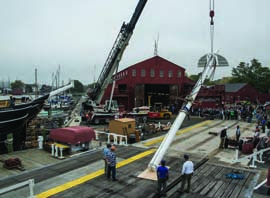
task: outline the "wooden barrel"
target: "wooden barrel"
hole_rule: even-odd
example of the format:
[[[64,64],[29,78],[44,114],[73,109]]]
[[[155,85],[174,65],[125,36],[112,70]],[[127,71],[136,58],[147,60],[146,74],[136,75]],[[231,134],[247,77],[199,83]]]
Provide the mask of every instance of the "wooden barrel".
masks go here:
[[[253,143],[246,143],[242,145],[242,153],[245,154],[252,154],[253,152]]]

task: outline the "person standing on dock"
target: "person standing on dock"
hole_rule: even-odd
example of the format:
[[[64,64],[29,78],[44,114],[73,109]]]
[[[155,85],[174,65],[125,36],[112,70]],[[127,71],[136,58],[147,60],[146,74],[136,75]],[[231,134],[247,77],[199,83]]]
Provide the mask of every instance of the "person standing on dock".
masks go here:
[[[192,161],[189,160],[189,155],[185,154],[184,157],[185,162],[184,162],[181,173],[182,173],[182,178],[183,178],[180,190],[180,193],[186,192],[187,193],[191,192],[190,191],[191,183],[191,179],[193,175],[194,170],[194,166]],[[187,188],[188,189],[184,190],[185,184],[187,181]]]
[[[266,119],[264,115],[261,122],[262,133],[265,133]]]
[[[158,185],[158,194],[160,194],[162,189],[164,192],[165,197],[166,195],[166,191],[167,181],[169,177],[169,171],[167,167],[165,166],[166,162],[165,160],[161,160],[160,164],[162,165],[158,166],[156,173],[157,173]]]
[[[219,149],[224,149],[225,138],[227,137],[227,128],[229,127],[225,127],[225,128],[221,130],[220,137],[220,142]]]
[[[111,177],[112,174],[112,181],[118,181],[118,179],[116,179],[116,157],[115,153],[116,147],[114,146],[112,146],[109,152],[108,151],[106,157],[108,161],[108,163],[107,178],[110,179]]]
[[[15,98],[13,98],[12,94],[10,97],[9,103],[9,107],[12,107],[12,109],[15,105]]]
[[[103,150],[104,159],[103,157],[104,163],[104,173],[106,177],[107,175],[108,166],[108,162],[107,155],[109,151],[110,153],[111,145],[111,144],[107,144],[107,145]]]
[[[237,125],[236,132],[236,138],[237,142],[239,142],[240,136],[241,134],[239,125]]]

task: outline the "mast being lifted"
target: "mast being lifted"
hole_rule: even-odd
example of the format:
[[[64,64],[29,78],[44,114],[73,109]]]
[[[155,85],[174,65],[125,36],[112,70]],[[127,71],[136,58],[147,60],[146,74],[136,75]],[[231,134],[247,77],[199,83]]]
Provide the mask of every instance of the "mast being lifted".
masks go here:
[[[186,102],[185,103],[182,107],[176,119],[171,127],[169,131],[163,140],[161,144],[153,157],[148,166],[148,170],[155,171],[158,165],[164,156],[167,150],[174,139],[176,132],[178,131],[182,124],[186,116],[189,112],[191,108],[192,104],[196,97],[202,85],[206,78],[213,75],[214,72],[218,62],[219,56],[218,55],[213,53],[213,37],[214,23],[213,19],[214,15],[214,0],[210,0],[210,28],[211,48],[211,52],[200,59],[199,63],[204,63],[205,61],[204,69],[199,79],[190,94],[185,98]],[[225,59],[220,62],[224,61],[222,65],[223,66],[228,66],[226,59]]]

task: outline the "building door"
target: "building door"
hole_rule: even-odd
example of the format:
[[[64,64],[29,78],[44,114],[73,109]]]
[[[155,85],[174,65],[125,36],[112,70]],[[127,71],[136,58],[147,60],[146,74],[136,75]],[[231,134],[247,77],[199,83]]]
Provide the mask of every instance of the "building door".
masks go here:
[[[135,87],[135,107],[146,106],[147,104],[146,102],[145,104],[144,95],[144,84],[136,84]]]

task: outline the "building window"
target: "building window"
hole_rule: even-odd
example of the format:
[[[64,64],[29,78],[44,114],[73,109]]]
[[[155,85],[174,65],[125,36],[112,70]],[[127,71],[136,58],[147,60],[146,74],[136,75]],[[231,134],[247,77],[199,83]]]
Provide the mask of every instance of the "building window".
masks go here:
[[[155,77],[155,71],[156,70],[152,69],[150,71],[150,77]]]
[[[141,72],[141,77],[145,77],[146,75],[145,69],[142,69]]]
[[[168,73],[168,77],[171,78],[173,77],[173,73],[172,70],[169,70]]]
[[[164,77],[164,71],[162,70],[160,70],[160,77]]]
[[[136,77],[136,69],[132,69],[132,77]]]
[[[177,76],[179,78],[181,78],[181,74],[182,75],[180,70],[179,69]]]

